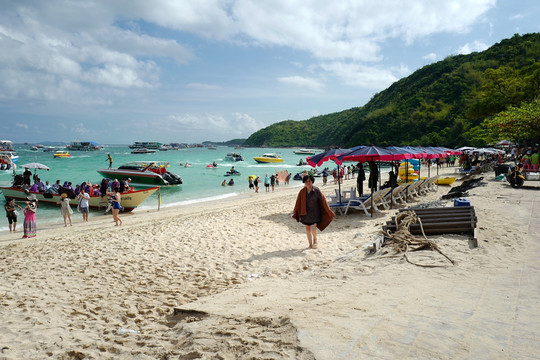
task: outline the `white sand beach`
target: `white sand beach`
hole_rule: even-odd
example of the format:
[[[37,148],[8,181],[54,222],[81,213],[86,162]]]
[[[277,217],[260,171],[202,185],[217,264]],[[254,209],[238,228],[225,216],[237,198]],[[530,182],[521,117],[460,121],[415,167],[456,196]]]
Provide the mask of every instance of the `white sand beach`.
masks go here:
[[[540,191],[530,188],[517,190],[494,180],[493,173],[484,174],[484,185],[470,190],[468,198],[477,212],[479,232],[477,249],[469,247],[468,235],[442,235],[429,237],[456,263],[452,265],[437,252],[425,250],[410,255],[416,262],[443,265],[432,269],[411,265],[400,256],[367,256],[365,250],[396,210],[387,210],[371,218],[358,211],[338,216],[319,237],[319,249],[308,249],[304,227],[290,218],[299,187],[279,186],[275,193],[257,193],[231,200],[156,211],[122,214],[123,225],[116,228],[110,216],[92,218],[87,224],[75,215],[73,228],[55,224],[40,226],[38,209],[38,237],[21,240],[22,231],[0,233],[0,359],[331,359],[540,359],[540,239],[539,235]],[[439,186],[437,190],[408,205],[433,202],[449,191],[449,186]],[[316,185],[326,194],[334,193],[334,185],[323,186],[318,179]],[[355,186],[355,180],[347,180],[342,188]],[[455,170],[442,168],[442,173]]]

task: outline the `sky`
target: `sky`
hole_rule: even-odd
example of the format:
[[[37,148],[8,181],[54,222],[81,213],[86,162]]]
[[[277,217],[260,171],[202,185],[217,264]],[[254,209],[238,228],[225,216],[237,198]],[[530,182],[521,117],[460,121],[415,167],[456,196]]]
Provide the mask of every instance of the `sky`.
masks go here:
[[[246,138],[257,130],[283,120],[301,120],[364,105],[377,93],[422,67],[453,55],[482,51],[512,35],[540,32],[540,0],[338,0],[34,0],[0,0],[0,138],[20,143],[90,141],[106,144],[129,144],[135,141],[149,141],[191,143]]]

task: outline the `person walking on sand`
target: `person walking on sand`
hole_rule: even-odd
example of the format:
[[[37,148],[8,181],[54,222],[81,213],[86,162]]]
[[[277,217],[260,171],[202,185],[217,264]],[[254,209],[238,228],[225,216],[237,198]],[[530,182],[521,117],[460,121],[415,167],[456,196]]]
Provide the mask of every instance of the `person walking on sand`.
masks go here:
[[[115,187],[112,193],[108,193],[113,196],[112,197],[112,212],[113,218],[115,222],[115,226],[122,225],[122,221],[119,217],[119,212],[121,208],[121,195],[119,191],[119,187]]]
[[[22,211],[22,207],[17,204],[15,204],[15,202],[13,198],[8,198],[7,197],[5,206],[6,216],[8,220],[9,227],[9,231],[12,232],[16,232],[17,218],[18,212],[17,214],[16,207],[18,207]]]
[[[67,226],[67,221],[69,218],[69,223],[71,227],[72,225],[72,220],[71,215],[73,214],[73,210],[71,208],[70,203],[70,199],[68,198],[67,193],[62,193],[61,195],[61,199],[56,203],[60,205],[61,205],[61,213],[64,219],[64,223],[66,228]]]
[[[298,222],[300,222],[305,225],[308,242],[310,249],[315,249],[318,247],[317,238],[317,229],[323,231],[331,222],[335,215],[330,208],[324,196],[318,188],[312,185],[315,179],[312,175],[305,175],[302,180],[304,184],[304,186],[298,194],[292,217]]]
[[[111,155],[109,153],[108,156],[106,160],[107,161],[109,161],[109,168],[111,168],[113,163],[113,159]]]
[[[35,195],[32,194],[27,197],[26,206],[24,210],[25,217],[23,226],[24,232],[23,238],[31,238],[36,237],[37,232],[36,217],[36,211],[38,207],[38,201]]]

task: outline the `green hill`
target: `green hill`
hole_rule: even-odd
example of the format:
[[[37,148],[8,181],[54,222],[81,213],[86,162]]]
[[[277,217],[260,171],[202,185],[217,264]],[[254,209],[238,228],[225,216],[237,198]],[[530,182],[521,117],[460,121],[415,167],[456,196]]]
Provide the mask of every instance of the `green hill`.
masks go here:
[[[347,147],[363,144],[392,145],[438,145],[452,147],[464,145],[482,146],[494,139],[488,128],[482,125],[483,121],[512,106],[519,106],[537,99],[540,92],[540,33],[535,33],[506,39],[482,52],[448,57],[441,61],[423,67],[409,76],[398,81],[385,90],[375,95],[366,105],[301,121],[288,120],[276,123],[254,133],[245,141],[244,145],[258,146],[303,147],[327,147],[336,145]]]

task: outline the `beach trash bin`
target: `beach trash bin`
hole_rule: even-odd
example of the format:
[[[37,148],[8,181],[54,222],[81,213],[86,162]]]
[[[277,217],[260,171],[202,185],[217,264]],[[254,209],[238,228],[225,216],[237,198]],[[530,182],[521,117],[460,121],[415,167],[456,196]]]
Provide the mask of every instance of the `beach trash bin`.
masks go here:
[[[505,164],[494,165],[495,176],[497,176],[501,174],[507,174],[510,166],[511,165]]]
[[[457,198],[455,199],[454,200],[454,207],[465,206],[470,206],[470,201],[464,198]]]

